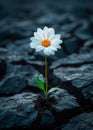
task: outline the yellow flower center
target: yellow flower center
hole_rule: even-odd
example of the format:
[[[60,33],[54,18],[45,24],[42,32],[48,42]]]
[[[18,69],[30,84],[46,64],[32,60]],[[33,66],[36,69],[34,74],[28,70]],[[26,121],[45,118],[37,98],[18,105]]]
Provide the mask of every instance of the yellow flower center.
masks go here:
[[[45,39],[46,40],[42,40],[42,45],[45,47],[51,46],[49,45],[51,44],[49,40]]]

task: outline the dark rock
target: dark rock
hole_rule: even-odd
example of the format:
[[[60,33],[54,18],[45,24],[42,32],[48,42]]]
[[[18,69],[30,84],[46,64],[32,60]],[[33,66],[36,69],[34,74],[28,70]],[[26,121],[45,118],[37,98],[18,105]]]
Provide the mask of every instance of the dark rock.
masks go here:
[[[14,23],[13,24],[13,28],[11,32],[10,31],[11,35],[14,35],[16,37],[17,34],[17,37],[23,38],[28,37],[30,37],[32,33],[33,27],[34,26],[35,28],[34,23],[33,25],[31,21],[18,21]]]
[[[49,14],[46,14],[40,17],[39,18],[37,21],[39,24],[44,24],[42,25],[49,24],[53,24],[54,22],[57,23],[60,19],[59,18],[61,17],[57,17],[59,16],[52,13],[47,13]]]
[[[61,58],[65,56],[67,56],[67,55],[64,49],[62,48],[60,49],[58,49],[60,50],[55,53],[55,57],[49,57],[54,60],[55,58],[55,60]]]
[[[32,61],[28,59],[26,61],[27,63],[32,65],[41,67],[44,66],[45,63],[42,61]]]
[[[81,55],[82,54],[89,53],[93,50],[92,48],[83,46],[80,50]]]
[[[1,85],[0,90],[0,94],[14,94],[19,92],[23,89],[26,88],[27,84],[26,86],[26,79],[25,81],[24,77],[20,76],[14,76],[12,77],[8,77],[0,83],[0,87]]]
[[[77,5],[77,7],[72,10],[73,16],[77,18],[78,22],[82,17],[83,19],[86,15],[86,13],[85,8],[81,8],[78,10],[78,5],[76,4],[78,4],[77,0],[75,4]]]
[[[85,42],[83,47],[80,49],[80,53],[84,54],[82,53],[88,53],[92,51],[93,49],[93,39],[92,39],[90,40],[89,40]]]
[[[88,47],[92,47],[93,49],[93,39],[90,40],[85,42],[84,46]]]
[[[86,99],[90,99],[91,100],[92,95],[93,97],[92,83],[93,85],[93,64],[89,65],[89,64],[87,65],[83,65],[79,67],[61,67],[57,69],[54,70],[54,75],[56,75],[62,82],[66,82],[67,84],[67,82],[71,82],[72,85],[81,91],[83,95]]]
[[[92,64],[90,65],[83,65],[79,67],[61,67],[57,69],[54,70],[54,75],[55,75],[61,79],[61,81],[71,81],[73,85],[74,86],[78,88],[81,88],[90,84],[93,82],[93,65]]]
[[[51,111],[47,110],[45,110],[42,115],[42,116],[41,120],[40,125],[46,126],[49,125],[53,125],[55,122],[55,118]]]
[[[41,119],[38,118],[38,111],[39,113],[41,112],[38,108],[37,111],[35,107],[36,101],[38,101],[38,95],[31,93],[25,92],[27,93],[16,94],[15,96],[7,97],[1,97],[0,100],[0,128],[4,128],[23,127],[37,128],[38,123],[36,124],[35,125],[34,121],[38,120],[40,125],[39,128],[45,127],[45,126],[49,128],[49,126],[52,126],[55,122],[55,117],[53,113],[51,112],[55,112],[55,114],[60,113],[60,114],[63,113],[63,115],[64,115],[70,112],[68,111],[70,110],[73,110],[79,107],[79,105],[76,101],[76,98],[67,93],[67,91],[65,90],[61,90],[54,93],[49,97],[51,98],[55,98],[56,102],[55,103],[51,102],[51,110],[48,110],[49,108],[46,110],[42,111],[41,117]],[[44,105],[41,107],[45,107]],[[72,115],[73,115],[73,111],[72,111]],[[66,112],[66,113],[64,112],[65,110]],[[58,118],[57,119],[58,121]]]
[[[91,84],[87,86],[83,88],[82,87],[82,92],[85,98],[86,99],[92,101],[93,93],[93,85]]]
[[[5,61],[0,59],[0,77],[2,77],[5,73],[6,69],[6,65]]]
[[[32,50],[30,46],[30,42],[31,42],[30,38],[28,39],[24,38],[26,39],[18,40],[14,41],[16,42],[11,42],[6,45],[6,46],[8,50],[8,55],[15,55],[15,57],[17,53],[18,54],[23,55],[23,56],[28,54],[29,50],[31,53]]]
[[[90,102],[93,106],[93,97],[90,98]]]
[[[78,130],[93,130],[93,112],[89,113],[84,113],[75,117],[71,119],[69,123],[66,124],[68,125],[64,125],[66,126],[60,130],[73,130],[71,129]]]
[[[12,65],[13,69],[10,69],[13,76],[14,75],[18,75],[22,77],[23,76],[26,80],[28,85],[29,84],[31,86],[36,86],[36,85],[33,79],[35,76],[39,74],[39,72],[30,65],[26,65],[22,66],[23,65],[16,65],[18,66],[14,65],[13,66]],[[11,67],[10,65],[9,69]],[[13,71],[14,69],[14,73]],[[9,72],[8,71],[8,73],[9,73]]]
[[[35,55],[33,55],[33,50],[30,46],[30,44],[31,40],[29,39],[24,39],[22,40],[17,40],[13,43],[9,43],[7,46],[8,50],[7,55],[5,59],[9,63],[20,65],[26,65],[31,64],[29,65],[40,66],[38,67],[43,66],[44,66],[44,62],[37,60],[39,61],[35,60]]]
[[[0,47],[0,59],[4,59],[5,55],[6,57],[7,49],[3,47]]]
[[[78,52],[79,47],[78,40],[75,38],[72,38],[68,39],[63,42],[65,50],[67,54],[70,54],[76,52],[74,53]]]
[[[14,96],[10,97],[1,97],[0,100],[0,129],[3,128],[7,128],[18,127],[22,126],[27,127],[31,126],[33,122],[37,119],[38,113],[34,108],[34,101],[38,99],[37,98],[38,96],[32,93],[21,93],[23,94],[18,94]]]
[[[52,97],[56,100],[56,104],[52,104],[52,109],[53,107],[54,111],[58,113],[64,111],[64,110],[68,110],[73,109],[79,107],[79,104],[77,102],[75,97],[69,94],[66,90],[62,89],[63,90],[60,90],[56,92],[49,96]]]
[[[64,31],[60,32],[61,35],[63,39],[66,39],[71,38],[71,34],[67,32],[62,32]]]
[[[60,122],[60,123],[64,124],[63,123],[68,120],[72,117],[76,115],[76,113],[80,112],[79,105],[77,102],[75,97],[70,94],[65,90],[63,89],[61,89],[55,92],[52,92],[49,96],[47,100],[43,97],[39,96],[38,100],[37,100],[35,105],[35,109],[38,110],[40,119],[38,119],[38,124],[42,125],[41,126],[41,127],[46,128],[50,128],[54,129],[56,124]],[[66,117],[65,119],[63,118]],[[70,115],[69,113],[70,111]]]
[[[71,24],[66,24],[61,27],[62,31],[66,32],[70,32],[76,29],[78,25],[78,23],[69,23]]]
[[[88,63],[93,63],[93,51],[89,52],[91,53],[77,54],[73,54],[69,56],[65,57],[67,58],[62,58],[56,61],[54,61],[50,67],[52,69],[56,68],[60,66],[77,66]]]
[[[18,39],[30,37],[32,33],[32,31],[34,24],[33,25],[31,21],[24,21],[26,20],[20,21],[13,21],[13,23],[11,19],[4,19],[4,21],[2,21],[1,26],[0,25],[1,29],[0,31],[1,37],[0,39],[8,38],[13,39]]]
[[[0,38],[1,40],[7,38],[9,36],[9,32],[12,28],[12,25],[9,19],[5,19],[1,21],[0,22],[0,29],[1,27],[0,33],[1,37]]]
[[[69,20],[70,14],[68,13],[62,13],[59,15],[60,21],[61,22],[59,22],[61,26],[69,23],[71,21]]]
[[[23,65],[21,64],[27,64],[26,61],[27,59],[28,61],[28,59],[32,61],[33,60],[36,58],[32,55],[33,50],[30,48],[30,41],[31,43],[30,39],[29,37],[29,39],[17,40],[14,42],[5,41],[5,45],[7,49],[7,52],[3,54],[4,60],[5,60],[9,63],[19,64]]]
[[[84,21],[81,22],[82,26],[75,31],[75,35],[79,38],[83,40],[87,40],[91,38],[92,38],[92,34],[89,28],[90,24],[89,22],[84,20]]]
[[[7,68],[6,76],[0,81],[0,94],[12,94],[17,93],[21,91],[27,87],[28,85],[31,86],[36,86],[36,85],[33,79],[35,76],[39,74],[40,73],[31,66],[29,65],[24,66],[26,65],[22,66],[23,65],[9,65],[8,63]]]

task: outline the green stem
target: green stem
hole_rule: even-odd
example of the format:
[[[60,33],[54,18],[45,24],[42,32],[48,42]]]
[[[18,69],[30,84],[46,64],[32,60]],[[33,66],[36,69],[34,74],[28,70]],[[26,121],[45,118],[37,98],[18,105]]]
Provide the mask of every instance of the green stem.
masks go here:
[[[45,56],[45,75],[46,81],[45,92],[45,96],[47,100],[48,97],[48,65],[47,56]]]

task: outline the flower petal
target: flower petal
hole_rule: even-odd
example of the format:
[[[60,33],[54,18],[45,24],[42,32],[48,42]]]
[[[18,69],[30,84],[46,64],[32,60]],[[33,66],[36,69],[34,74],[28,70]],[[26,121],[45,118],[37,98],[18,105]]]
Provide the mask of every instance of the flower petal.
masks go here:
[[[39,41],[37,42],[31,42],[30,44],[31,48],[35,48],[40,45],[41,45],[41,42]]]
[[[61,48],[60,44],[63,42],[60,40],[56,41],[55,39],[54,43],[52,40],[51,44],[51,48],[52,48],[55,49],[53,48],[60,49]]]
[[[31,37],[30,39],[31,41],[36,40],[41,40],[35,37]]]
[[[43,36],[44,32],[41,28],[38,28],[37,31],[37,33],[42,40],[44,39],[44,34]]]
[[[43,53],[44,51],[44,54],[49,56],[50,55],[54,55],[56,53],[54,51],[48,48],[44,48]]]
[[[50,40],[54,40],[59,39],[61,38],[60,34],[57,34],[53,35],[50,39]]]
[[[48,48],[54,51],[58,51],[57,50],[56,46],[52,46],[48,47]]]
[[[40,27],[39,29],[38,27],[37,32],[42,33],[43,31]]]
[[[48,39],[48,35],[49,29],[45,26],[43,31],[43,35],[44,39]]]
[[[63,41],[59,39],[57,40],[51,40],[51,45],[53,46],[61,44]]]
[[[49,28],[45,26],[44,29],[44,31],[47,31]]]
[[[42,33],[41,36],[39,32],[34,32],[34,35],[37,39],[42,40],[43,38]]]
[[[36,47],[36,52],[43,50],[45,48],[41,45],[40,45]]]
[[[55,32],[53,28],[49,28],[48,35],[49,41],[55,34]]]
[[[41,40],[34,38],[33,37],[32,43],[36,43],[40,44],[42,40]]]

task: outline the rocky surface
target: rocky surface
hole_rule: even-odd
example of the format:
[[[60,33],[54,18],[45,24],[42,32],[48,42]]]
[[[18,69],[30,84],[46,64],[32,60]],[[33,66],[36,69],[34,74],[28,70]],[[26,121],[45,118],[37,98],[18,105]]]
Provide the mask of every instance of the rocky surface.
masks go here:
[[[83,95],[86,99],[91,99],[91,98],[93,95],[93,90],[92,92],[93,84],[93,64],[89,65],[90,64],[86,65],[83,65],[79,67],[61,67],[57,69],[54,70],[54,74],[59,78],[60,78],[61,81],[66,83],[69,82],[71,83],[73,87],[75,87],[81,91]]]
[[[61,91],[58,91],[52,95],[52,93],[50,97],[54,97],[52,98],[56,99],[57,104],[56,102],[56,104],[52,104],[52,108],[55,109],[53,110],[59,113],[65,110],[69,110],[79,107],[79,105],[76,101],[76,98],[69,94],[66,90],[62,89]]]
[[[78,54],[73,54],[69,56],[65,57],[67,58],[62,58],[55,61],[51,64],[50,69],[54,69],[59,67],[62,66],[72,66],[70,67],[75,66],[79,66],[85,64],[90,64],[88,63],[92,64],[91,63],[93,64],[93,51],[90,51],[90,53]]]
[[[87,52],[88,53],[93,50],[93,39],[89,39],[91,40],[88,40],[85,42],[83,47],[81,48],[80,53],[84,54],[85,53]]]
[[[65,116],[71,109],[74,110],[75,108],[79,108],[79,104],[77,103],[76,98],[67,93],[66,90],[61,90],[55,93],[51,93],[53,94],[49,97],[55,100],[53,101],[55,102],[47,101],[49,102],[45,101],[44,100],[45,104],[42,102],[42,99],[40,103],[38,99],[39,95],[30,92],[20,93],[22,94],[17,94],[13,96],[9,97],[1,97],[0,100],[0,129],[3,128],[18,128],[22,127],[35,128],[40,128],[44,127],[45,129],[46,125],[49,129],[49,126],[53,125],[56,121],[56,117],[59,113],[61,114],[65,112],[66,112]],[[42,112],[40,115],[40,107],[42,107]],[[53,116],[53,111],[55,111],[55,113]],[[35,122],[35,121],[38,121],[36,125]],[[72,116],[74,113],[72,110]],[[37,105],[38,102],[38,107],[36,107]],[[58,118],[57,121],[59,118],[58,116]],[[40,106],[41,105],[43,106]],[[77,110],[76,111],[77,113]]]
[[[60,81],[69,81],[73,84],[72,85],[78,88],[81,88],[86,86],[90,84],[92,84],[93,78],[92,80],[93,76],[93,65],[83,65],[79,67],[61,67],[57,69],[54,70],[54,74],[62,80]]]
[[[77,130],[81,130],[79,129],[85,130],[89,130],[87,129],[92,130],[93,128],[93,121],[92,123],[93,119],[93,112],[89,112],[91,113],[84,113],[75,117],[71,119],[69,123],[63,128],[60,130],[73,130],[71,129]]]
[[[48,129],[59,130],[64,129],[69,130],[73,128],[77,130],[81,127],[81,129],[92,130],[93,102],[93,1],[91,0],[65,0],[59,1],[55,0],[49,0],[45,1],[37,0],[32,1],[30,0],[14,0],[16,1],[8,0],[0,0],[0,129],[4,128],[29,129],[35,130]],[[42,53],[37,53],[32,49],[30,47],[30,37],[32,37],[35,30],[39,27],[43,28],[44,26],[53,27],[57,33],[61,34],[61,37],[63,41],[62,48],[53,56],[48,56],[49,70],[49,88],[56,86],[60,86],[62,90],[54,93],[50,95],[50,97],[47,101],[43,98],[39,98],[42,93],[37,87],[33,79],[36,75],[40,74],[44,74],[44,57]]]
[[[33,77],[34,77],[39,74],[39,72],[35,70],[32,66],[29,65],[25,66],[19,65],[15,66],[15,65],[8,64],[7,66],[7,70],[6,75],[0,82],[0,94],[11,94],[9,95],[21,92],[21,90],[25,89],[27,86],[36,86],[35,81],[34,83]]]
[[[21,127],[26,127],[26,126],[28,127],[37,119],[38,113],[34,108],[35,104],[34,105],[34,100],[36,100],[37,96],[36,94],[30,93],[21,93],[23,94],[18,94],[14,96],[10,97],[1,97],[0,100],[0,129],[2,128],[6,128]]]
[[[51,111],[47,110],[45,110],[42,115],[40,125],[46,127],[44,126],[52,125],[56,122],[55,119],[55,118]]]
[[[6,64],[4,60],[0,59],[0,78],[5,74],[6,68]]]

